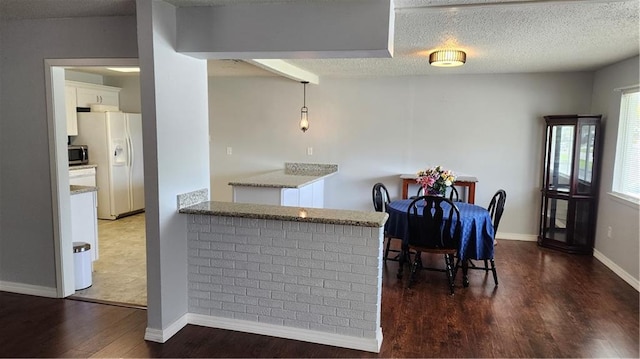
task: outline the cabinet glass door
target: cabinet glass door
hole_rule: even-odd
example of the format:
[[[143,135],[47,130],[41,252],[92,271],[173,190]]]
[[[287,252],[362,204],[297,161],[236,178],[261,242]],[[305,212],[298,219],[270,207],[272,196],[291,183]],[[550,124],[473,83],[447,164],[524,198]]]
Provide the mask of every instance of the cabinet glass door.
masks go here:
[[[543,228],[545,238],[562,242],[567,242],[567,225],[569,204],[568,200],[555,198],[547,198],[545,218],[544,219],[545,222]]]
[[[578,172],[578,184],[576,190],[577,193],[582,194],[588,194],[592,192],[593,188],[592,184],[594,160],[594,151],[596,127],[594,124],[580,125],[579,143]]]
[[[592,210],[592,201],[588,199],[586,200],[575,200],[575,207],[573,219],[574,226],[573,239],[573,245],[578,246],[584,246],[589,244],[590,236],[590,225]]]
[[[550,149],[548,161],[549,170],[548,189],[563,192],[569,192],[571,183],[571,176],[573,164],[574,130],[575,126],[571,125],[558,125],[551,127]]]

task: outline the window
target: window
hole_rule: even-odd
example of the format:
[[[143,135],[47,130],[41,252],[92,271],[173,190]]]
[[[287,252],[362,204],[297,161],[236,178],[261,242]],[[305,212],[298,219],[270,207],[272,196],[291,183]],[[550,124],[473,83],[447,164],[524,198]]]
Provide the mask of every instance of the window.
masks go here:
[[[640,88],[636,87],[631,89],[626,89],[622,91],[620,115],[614,172],[613,187],[612,189],[614,193],[637,203],[640,201],[640,92]]]

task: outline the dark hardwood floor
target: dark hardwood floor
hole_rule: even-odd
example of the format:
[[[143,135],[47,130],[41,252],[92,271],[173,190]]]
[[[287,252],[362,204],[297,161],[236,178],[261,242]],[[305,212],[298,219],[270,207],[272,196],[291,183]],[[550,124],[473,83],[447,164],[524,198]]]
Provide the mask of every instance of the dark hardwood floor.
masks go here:
[[[143,341],[146,319],[146,310],[70,300],[44,298],[0,292],[0,356],[5,357],[582,357],[639,357],[639,293],[593,257],[565,254],[542,248],[531,242],[500,241],[496,251],[496,261],[500,283],[495,289],[492,276],[480,271],[470,271],[470,288],[462,288],[458,276],[455,296],[449,296],[444,273],[422,271],[412,289],[406,288],[407,270],[403,282],[395,278],[398,263],[390,263],[384,271],[382,321],[384,340],[379,354],[263,336],[189,325],[164,344]],[[432,260],[444,261],[439,257],[425,257],[425,261]]]

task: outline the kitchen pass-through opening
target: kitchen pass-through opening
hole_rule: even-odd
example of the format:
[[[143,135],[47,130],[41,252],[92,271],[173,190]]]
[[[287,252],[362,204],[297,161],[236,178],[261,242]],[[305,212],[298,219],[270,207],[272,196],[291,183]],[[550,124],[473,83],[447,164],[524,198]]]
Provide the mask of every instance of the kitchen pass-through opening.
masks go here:
[[[141,308],[146,308],[146,247],[144,197],[136,196],[137,208],[133,208],[132,182],[137,182],[136,192],[143,195],[142,150],[142,135],[140,126],[134,130],[124,127],[117,139],[124,144],[119,159],[109,158],[100,162],[100,149],[94,145],[92,152],[91,140],[83,135],[83,125],[75,128],[69,124],[77,124],[78,114],[90,109],[112,111],[113,117],[126,119],[141,112],[139,78],[138,74],[123,76],[119,74],[106,72],[106,66],[115,67],[112,62],[130,65],[135,59],[112,59],[104,60],[88,59],[84,65],[82,60],[55,60],[55,65],[50,67],[51,78],[50,89],[53,100],[53,126],[55,130],[55,156],[52,161],[57,170],[58,195],[55,199],[59,209],[53,213],[61,229],[56,239],[57,290],[60,297]],[[98,213],[99,205],[108,202],[100,199],[105,196],[96,190],[94,199],[96,215],[91,217],[95,227],[96,239],[85,233],[77,235],[77,225],[80,217],[71,212],[76,204],[74,196],[86,192],[87,187],[102,188],[111,187],[108,193],[123,193],[126,186],[130,194],[116,205],[117,209],[109,219],[101,219]],[[66,247],[73,248],[71,242],[91,242],[98,258],[92,259],[91,284],[88,288],[76,290],[74,286],[74,253],[66,253]],[[72,164],[68,162],[68,153],[61,148],[82,145],[88,148],[90,161]],[[99,107],[84,102],[93,100],[97,102],[104,98],[117,103]],[[88,121],[84,124],[84,133],[97,129],[101,124]],[[69,197],[65,198],[65,191],[61,189],[67,182],[70,186]],[[138,171],[135,176],[130,173],[135,159]],[[112,175],[117,172],[129,173],[118,178]],[[104,152],[111,153],[111,147],[107,145]],[[87,227],[90,220],[83,221],[82,226]],[[129,136],[137,136],[138,142],[132,140]],[[114,100],[114,88],[119,96]],[[115,125],[115,120],[111,122],[102,125]],[[72,230],[63,230],[69,224]],[[95,175],[91,174],[89,169],[94,169]],[[59,130],[67,128],[65,133]],[[59,98],[67,103],[60,103]],[[100,94],[103,89],[108,92]],[[64,106],[65,111],[59,111]]]

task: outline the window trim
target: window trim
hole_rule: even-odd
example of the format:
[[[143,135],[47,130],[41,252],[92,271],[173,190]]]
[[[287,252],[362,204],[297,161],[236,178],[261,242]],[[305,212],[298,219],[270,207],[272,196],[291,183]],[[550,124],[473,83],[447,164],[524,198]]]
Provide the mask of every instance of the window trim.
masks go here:
[[[635,198],[636,197],[630,197],[620,193],[616,192],[607,192],[609,198],[616,202],[620,203],[636,210],[640,210],[640,200]]]
[[[606,193],[616,201],[627,205],[636,209],[640,208],[640,197],[633,196],[620,192],[616,191],[616,189],[619,185],[620,180],[618,170],[619,166],[622,166],[619,154],[622,150],[623,145],[620,141],[621,131],[621,122],[623,118],[622,107],[622,99],[625,94],[634,93],[640,93],[640,84],[636,85],[613,89],[617,92],[620,92],[619,102],[620,110],[618,116],[618,123],[616,137],[616,144],[614,158],[613,174],[610,191]]]

